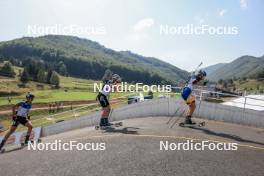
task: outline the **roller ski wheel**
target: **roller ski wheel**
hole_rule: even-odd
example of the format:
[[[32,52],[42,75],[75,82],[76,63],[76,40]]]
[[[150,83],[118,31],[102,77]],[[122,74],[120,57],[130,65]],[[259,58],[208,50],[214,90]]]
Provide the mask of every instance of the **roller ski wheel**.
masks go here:
[[[205,122],[201,122],[197,125],[200,127],[201,127],[205,126]]]
[[[35,141],[33,140],[28,141],[28,143],[21,143],[20,145],[22,148],[28,146],[29,141],[31,143],[38,142],[36,143],[41,143],[42,141],[43,140],[39,139]]]
[[[3,147],[0,151],[0,154],[5,153],[5,149]]]
[[[112,125],[116,127],[123,126],[123,123],[121,122],[116,122],[118,123],[115,123]]]

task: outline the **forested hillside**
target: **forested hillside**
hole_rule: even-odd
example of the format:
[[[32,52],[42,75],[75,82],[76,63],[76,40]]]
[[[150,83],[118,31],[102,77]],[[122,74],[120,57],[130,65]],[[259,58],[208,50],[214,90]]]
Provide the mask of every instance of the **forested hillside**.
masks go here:
[[[141,56],[128,51],[119,52],[106,48],[98,43],[89,40],[71,36],[51,35],[39,37],[26,37],[19,39],[3,42],[0,43],[0,59],[4,61],[8,60],[14,65],[22,67],[33,63],[45,71],[53,70],[62,75],[67,75],[75,77],[98,80],[103,76],[105,70],[108,68],[114,72],[119,74],[123,77],[123,81],[132,82],[142,82],[146,84],[176,84],[184,80],[188,77],[188,72],[180,69],[170,64],[164,62],[155,58]]]
[[[224,66],[225,66],[226,63],[219,63],[217,64],[208,66],[208,67],[203,68],[203,70],[205,70],[206,71],[208,75],[212,75],[215,71]]]
[[[235,60],[230,63],[226,64],[222,67],[221,67],[210,74],[209,73],[208,79],[212,80],[213,81],[217,81],[221,79],[224,80],[229,79],[248,78],[261,78],[261,75],[263,75],[264,69],[264,56],[260,57],[248,56],[243,56]]]

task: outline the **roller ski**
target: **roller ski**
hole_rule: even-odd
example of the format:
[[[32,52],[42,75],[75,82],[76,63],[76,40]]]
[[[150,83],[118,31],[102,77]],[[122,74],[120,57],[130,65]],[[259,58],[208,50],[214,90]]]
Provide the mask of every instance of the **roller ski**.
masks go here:
[[[95,126],[96,131],[97,130],[102,129],[100,130],[105,130],[110,128],[111,130],[111,128],[123,126],[123,123],[122,122],[110,123],[108,122],[108,118],[104,118],[102,119],[101,120],[101,121],[99,125]]]
[[[205,126],[205,122],[201,122],[197,123],[192,121],[191,119],[192,118],[187,116],[184,122],[179,123],[179,126],[182,127],[191,127],[196,126],[201,127]]]
[[[28,146],[29,143],[36,143],[34,142],[39,143],[41,143],[43,141],[40,139],[36,140],[35,142],[35,140],[31,140],[27,142],[20,143],[20,145],[14,149],[12,150],[8,150],[9,152],[15,150],[19,150],[24,148]],[[5,148],[1,148],[3,149],[0,149],[0,154],[2,154],[6,152],[7,150]]]
[[[99,125],[95,126],[95,129],[98,130],[100,129],[101,130],[113,129],[114,127],[118,127],[123,126],[123,123],[122,122],[119,122],[115,123],[111,123],[107,126],[101,126]]]
[[[32,144],[36,142],[37,143],[41,143],[42,141],[43,140],[39,139],[35,141],[33,140],[29,140],[31,141],[21,143],[20,146],[22,148],[27,147],[29,143],[33,143]]]

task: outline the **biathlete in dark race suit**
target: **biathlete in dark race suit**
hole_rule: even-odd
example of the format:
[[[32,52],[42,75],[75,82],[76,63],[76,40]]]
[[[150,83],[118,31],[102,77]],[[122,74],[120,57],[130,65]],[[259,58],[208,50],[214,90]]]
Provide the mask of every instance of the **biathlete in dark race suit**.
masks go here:
[[[190,79],[186,85],[183,89],[181,93],[182,98],[184,99],[186,103],[189,107],[188,113],[185,120],[185,124],[196,124],[191,120],[192,116],[192,115],[195,110],[196,106],[195,101],[195,97],[192,93],[193,89],[193,85],[194,85],[205,79],[206,75],[207,75],[205,71],[201,70],[198,73],[198,74],[193,73]]]
[[[33,128],[32,124],[29,119],[29,112],[32,106],[32,103],[34,99],[34,95],[30,93],[29,92],[26,96],[26,101],[23,101],[13,106],[12,111],[13,114],[12,119],[12,124],[9,131],[6,134],[0,144],[0,150],[2,149],[5,143],[8,139],[12,133],[14,133],[17,128],[20,123],[28,128],[27,133],[25,140],[25,144],[27,144],[29,140],[31,132]]]
[[[99,102],[102,108],[102,112],[99,126],[103,127],[106,126],[111,126],[111,125],[108,118],[111,110],[111,107],[109,101],[109,96],[112,90],[112,85],[114,85],[121,82],[121,77],[117,74],[108,73],[108,75],[107,76],[103,76],[105,77],[103,80],[103,86],[101,91],[100,89],[98,96],[97,94],[97,99]]]

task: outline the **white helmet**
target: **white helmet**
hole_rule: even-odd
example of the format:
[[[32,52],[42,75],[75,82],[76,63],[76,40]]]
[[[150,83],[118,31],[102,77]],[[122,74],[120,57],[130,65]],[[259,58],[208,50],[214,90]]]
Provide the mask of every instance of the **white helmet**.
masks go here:
[[[121,77],[117,74],[113,74],[112,76],[112,80],[116,82],[121,82]]]
[[[107,69],[104,74],[102,78],[102,81],[105,82],[106,80],[110,80],[112,76],[112,74],[113,74],[111,70]]]

